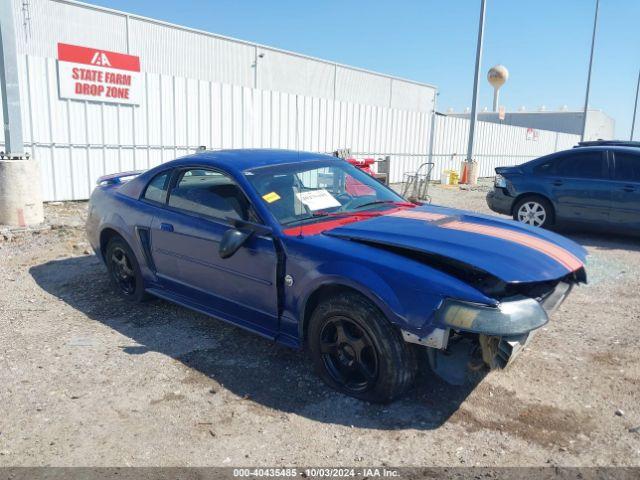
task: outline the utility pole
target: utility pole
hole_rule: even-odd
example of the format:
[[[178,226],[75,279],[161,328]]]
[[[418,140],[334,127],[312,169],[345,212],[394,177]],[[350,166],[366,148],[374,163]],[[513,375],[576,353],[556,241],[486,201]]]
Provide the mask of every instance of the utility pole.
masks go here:
[[[638,96],[640,89],[640,71],[639,71],[637,84],[636,91],[634,106],[632,121],[630,136],[630,141],[633,141],[636,117],[638,101]]]
[[[594,20],[592,38],[590,56],[586,89],[585,100],[583,115],[583,124],[582,128],[581,141],[585,141],[585,134],[587,121],[588,107],[590,88],[592,68],[596,35],[599,6],[599,0],[596,0]]]
[[[16,39],[12,0],[0,0],[0,91],[3,107],[5,148],[4,154],[0,156],[0,224],[24,227],[41,223],[44,219],[41,192],[40,174],[38,162],[25,156],[23,141]]]
[[[476,56],[475,67],[472,105],[470,119],[469,136],[466,163],[467,161],[467,169],[469,176],[470,183],[474,183],[477,177],[472,174],[472,169],[474,150],[475,134],[475,130],[477,119],[477,100],[479,88],[479,79],[481,64],[483,41],[484,26],[486,7],[486,0],[481,0],[481,6],[479,22]]]
[[[16,43],[16,38],[13,20],[12,0],[0,0],[0,87],[3,106],[5,141],[5,154],[11,158],[20,157],[24,154],[20,105],[20,96],[18,80],[18,69]]]

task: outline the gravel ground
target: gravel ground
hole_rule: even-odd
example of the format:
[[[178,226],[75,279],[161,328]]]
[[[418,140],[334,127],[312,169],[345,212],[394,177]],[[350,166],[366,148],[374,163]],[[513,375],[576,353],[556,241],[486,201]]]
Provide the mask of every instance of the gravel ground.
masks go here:
[[[47,229],[0,234],[0,466],[233,466],[376,465],[405,466],[514,466],[602,466],[613,465],[640,466],[640,295],[640,248],[637,239],[588,234],[568,233],[590,251],[589,285],[578,288],[509,369],[487,374],[476,386],[450,387],[425,371],[408,397],[387,406],[366,404],[332,392],[317,379],[304,355],[204,316],[159,300],[133,306],[120,301],[109,286],[104,267],[89,252],[83,230],[86,202],[46,205]],[[489,213],[484,201],[487,184],[473,190],[432,186],[433,202]]]

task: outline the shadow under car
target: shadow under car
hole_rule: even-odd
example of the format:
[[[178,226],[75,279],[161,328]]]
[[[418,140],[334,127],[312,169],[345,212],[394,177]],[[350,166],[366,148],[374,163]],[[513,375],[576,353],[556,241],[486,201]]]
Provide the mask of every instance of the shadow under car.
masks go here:
[[[461,386],[449,385],[431,372],[425,360],[414,386],[407,395],[389,405],[370,404],[334,392],[315,375],[311,362],[303,352],[290,349],[226,323],[162,300],[156,300],[139,304],[127,302],[118,296],[111,285],[103,265],[94,255],[54,260],[32,267],[30,273],[40,287],[90,318],[133,340],[138,345],[121,347],[123,352],[130,355],[141,355],[153,351],[169,356],[198,372],[203,396],[222,387],[241,397],[278,411],[292,413],[321,422],[377,429],[433,429],[442,425],[459,407],[485,375],[480,373],[474,381]]]

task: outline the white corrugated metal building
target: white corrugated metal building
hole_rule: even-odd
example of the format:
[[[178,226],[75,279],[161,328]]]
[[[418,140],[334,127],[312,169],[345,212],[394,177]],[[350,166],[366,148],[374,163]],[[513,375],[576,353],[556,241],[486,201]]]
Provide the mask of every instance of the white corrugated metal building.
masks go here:
[[[45,200],[87,198],[97,177],[105,173],[149,167],[187,153],[202,145],[212,148],[275,147],[320,151],[348,148],[355,152],[401,153],[408,155],[427,155],[427,134],[436,92],[435,87],[178,26],[68,0],[14,0],[14,22],[16,27],[24,137],[27,150],[41,162]],[[64,99],[58,95],[57,60],[58,42],[139,56],[143,82],[142,100],[138,106]]]
[[[144,169],[192,152],[201,145],[211,148],[271,147],[326,152],[347,147],[358,156],[391,156],[391,181],[401,182],[405,173],[431,158],[436,163],[434,178],[444,168],[458,168],[466,143],[468,121],[459,119],[434,119],[436,87],[361,69],[70,0],[12,0],[16,36],[22,130],[26,151],[40,162],[44,200],[87,199],[99,175],[129,170]],[[69,98],[63,91],[59,43],[139,57],[139,94],[134,105]],[[481,122],[477,130],[478,146],[476,150],[483,174],[490,175],[498,164],[518,163],[575,143],[577,136],[544,132],[531,143],[524,128],[492,126]]]

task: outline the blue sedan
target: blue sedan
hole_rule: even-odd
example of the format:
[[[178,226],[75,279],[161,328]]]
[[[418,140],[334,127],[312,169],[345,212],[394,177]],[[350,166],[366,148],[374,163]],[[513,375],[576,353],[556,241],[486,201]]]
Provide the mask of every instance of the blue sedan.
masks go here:
[[[635,142],[586,142],[581,146],[536,159],[519,166],[495,168],[497,173],[494,190],[487,194],[487,203],[493,211],[513,216],[514,220],[538,227],[548,227],[554,225],[572,225],[640,234],[640,149]]]
[[[133,172],[102,177],[90,200],[87,231],[93,249],[104,262],[118,294],[131,301],[142,301],[153,295],[231,323],[288,346],[307,349],[321,378],[334,389],[367,401],[388,402],[408,390],[419,368],[430,368],[454,384],[465,380],[470,367],[502,368],[509,363],[577,283],[586,281],[584,248],[556,234],[509,221],[453,209],[409,203],[375,179],[341,159],[321,154],[278,150],[233,150],[199,153],[159,165],[143,173]]]

